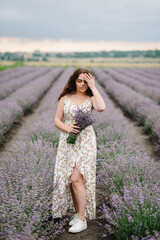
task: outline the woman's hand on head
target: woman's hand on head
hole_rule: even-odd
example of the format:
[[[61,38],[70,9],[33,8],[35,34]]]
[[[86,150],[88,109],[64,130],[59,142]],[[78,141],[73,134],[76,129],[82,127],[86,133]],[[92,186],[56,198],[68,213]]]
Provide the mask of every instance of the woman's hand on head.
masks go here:
[[[93,76],[89,73],[85,73],[83,78],[87,83],[88,85],[91,90],[94,88],[95,88],[95,81],[94,83],[95,77],[91,77]]]

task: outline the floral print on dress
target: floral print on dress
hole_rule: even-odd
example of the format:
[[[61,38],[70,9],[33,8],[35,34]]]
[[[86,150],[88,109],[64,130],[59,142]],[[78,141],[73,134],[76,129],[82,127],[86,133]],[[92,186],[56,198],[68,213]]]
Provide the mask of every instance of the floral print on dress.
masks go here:
[[[96,136],[92,125],[89,125],[77,135],[75,144],[68,144],[65,139],[68,137],[69,133],[61,131],[59,140],[54,171],[53,191],[52,208],[52,214],[53,218],[61,217],[66,214],[68,210],[75,211],[75,209],[70,188],[71,181],[70,177],[73,172],[73,167],[76,165],[79,171],[79,172],[83,174],[84,183],[86,190],[86,209],[85,207],[86,214],[86,218],[89,218],[91,220],[96,218],[96,169],[97,147]],[[88,99],[78,106],[72,102],[68,96],[64,101],[64,117],[63,117],[65,125],[71,126],[75,121],[75,110],[78,108],[82,109],[86,109],[92,113],[93,106],[90,100]]]

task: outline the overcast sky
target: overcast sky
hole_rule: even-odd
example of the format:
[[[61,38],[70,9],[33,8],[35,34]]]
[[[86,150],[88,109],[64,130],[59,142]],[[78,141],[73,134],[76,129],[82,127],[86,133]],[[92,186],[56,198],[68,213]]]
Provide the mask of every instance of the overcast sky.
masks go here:
[[[11,37],[24,37],[34,39],[40,39],[49,38],[57,40],[62,39],[68,39],[84,41],[96,41],[100,40],[109,41],[160,41],[160,0],[55,0],[0,0],[0,36]]]
[[[0,51],[33,51],[34,49],[38,49],[48,51],[90,51],[109,50],[113,49],[120,50],[134,50],[138,49],[140,50],[160,48],[160,0],[55,0],[0,0]]]

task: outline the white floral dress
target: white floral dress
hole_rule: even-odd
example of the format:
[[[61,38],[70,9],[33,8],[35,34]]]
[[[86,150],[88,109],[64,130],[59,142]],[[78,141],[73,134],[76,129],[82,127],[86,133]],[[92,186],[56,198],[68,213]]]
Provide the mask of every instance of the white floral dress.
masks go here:
[[[57,151],[56,160],[54,171],[54,184],[53,191],[52,212],[53,218],[61,217],[66,214],[68,210],[75,211],[75,209],[70,189],[70,184],[71,182],[70,177],[73,172],[73,167],[76,165],[79,171],[83,174],[84,182],[86,190],[86,209],[85,207],[86,214],[86,218],[93,219],[97,218],[96,217],[96,170],[97,146],[96,140],[96,136],[92,125],[89,125],[77,135],[75,144],[68,144],[65,139],[68,137],[69,133],[61,131],[59,141],[59,143]],[[75,122],[75,110],[78,108],[82,109],[86,109],[92,112],[93,106],[90,100],[86,99],[83,103],[78,106],[71,101],[67,95],[67,97],[64,102],[64,123],[70,126]]]

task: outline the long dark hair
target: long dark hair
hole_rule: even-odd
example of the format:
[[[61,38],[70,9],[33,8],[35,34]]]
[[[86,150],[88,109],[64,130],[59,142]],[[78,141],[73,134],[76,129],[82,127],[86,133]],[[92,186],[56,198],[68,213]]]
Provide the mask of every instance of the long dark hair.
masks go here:
[[[84,68],[78,68],[78,70],[77,68],[69,78],[63,90],[56,101],[56,102],[60,100],[60,98],[67,94],[69,94],[75,91],[76,91],[76,79],[78,79],[79,75],[82,73],[90,73],[88,69]],[[89,85],[85,93],[87,94],[85,95],[92,96],[93,96],[93,94],[90,88],[89,89]]]

